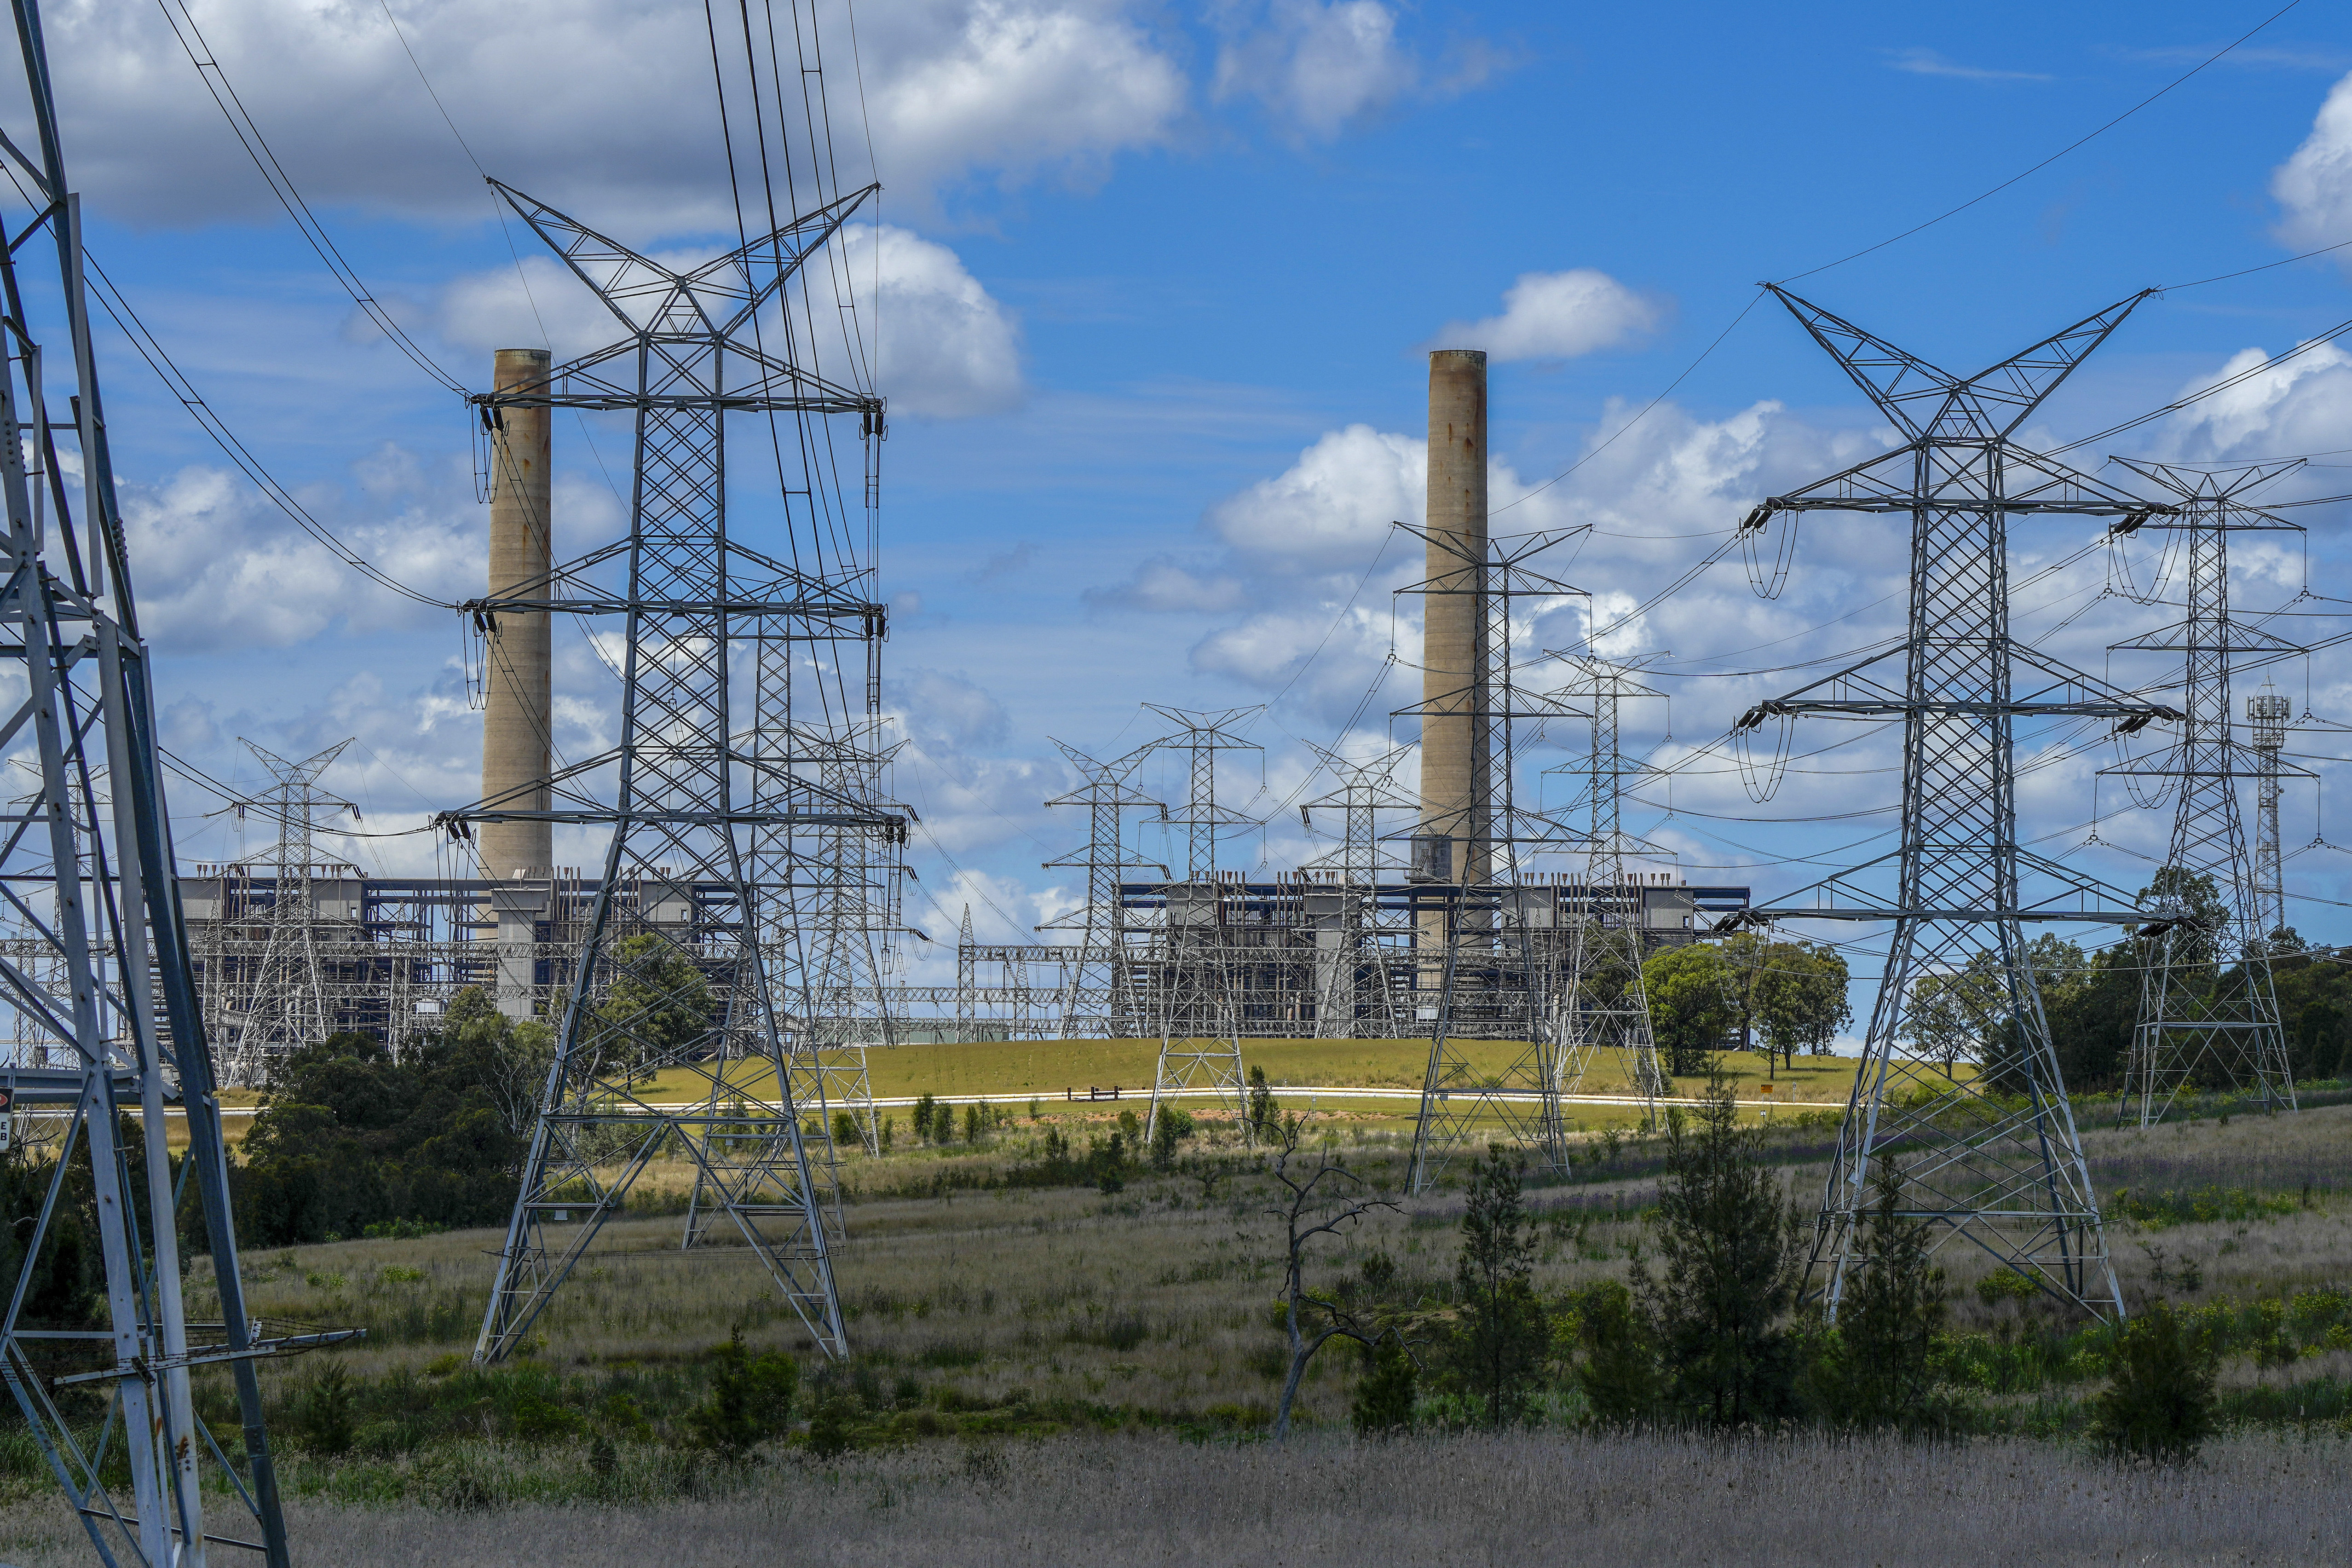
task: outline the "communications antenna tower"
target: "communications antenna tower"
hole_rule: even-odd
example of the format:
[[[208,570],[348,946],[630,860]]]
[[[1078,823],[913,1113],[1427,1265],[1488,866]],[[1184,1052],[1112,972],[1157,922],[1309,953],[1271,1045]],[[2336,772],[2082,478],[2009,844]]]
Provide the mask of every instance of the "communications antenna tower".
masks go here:
[[[1043,803],[1048,807],[1081,805],[1087,811],[1088,835],[1086,849],[1044,863],[1044,868],[1084,868],[1087,880],[1086,904],[1040,929],[1077,929],[1081,936],[1076,961],[1068,965],[1060,1008],[1060,1034],[1063,1038],[1126,1037],[1138,1028],[1141,1006],[1133,991],[1126,947],[1122,883],[1127,870],[1150,868],[1167,876],[1166,868],[1126,851],[1123,830],[1126,811],[1161,805],[1131,784],[1131,775],[1152,752],[1155,743],[1148,743],[1115,760],[1101,763],[1065,742],[1054,742],[1081,777],[1081,788]],[[968,907],[964,951],[970,949]]]
[[[1558,692],[1531,690],[1518,680],[1517,636],[1530,618],[1514,608],[1526,602],[1556,606],[1589,595],[1539,569],[1536,558],[1586,529],[1540,531],[1507,540],[1488,540],[1482,520],[1475,533],[1394,525],[1424,541],[1432,575],[1397,593],[1431,598],[1471,598],[1479,642],[1465,687],[1432,693],[1397,716],[1418,715],[1425,729],[1467,717],[1472,740],[1465,808],[1425,816],[1413,840],[1420,1007],[1432,1029],[1409,1187],[1416,1194],[1433,1188],[1454,1152],[1499,1135],[1533,1150],[1540,1170],[1567,1169],[1561,1046],[1554,999],[1561,978],[1557,894],[1526,877],[1532,857],[1570,849],[1581,836],[1516,800],[1516,760],[1559,721],[1586,716]],[[1463,1046],[1465,1038],[1503,1041],[1514,1053],[1500,1072],[1477,1067]],[[1441,618],[1433,608],[1424,610],[1424,626]]]
[[[2247,698],[2249,734],[2257,766],[2257,834],[2252,889],[2257,913],[2256,924],[2267,942],[2286,931],[2279,816],[2283,771],[2281,759],[2292,704],[2266,679],[2262,692]]]
[[[236,869],[247,870],[257,859],[267,865],[274,881],[269,902],[234,922],[224,917],[206,935],[224,937],[231,928],[252,933],[245,942],[259,949],[251,954],[229,954],[224,939],[205,958],[222,966],[205,989],[212,1030],[220,1041],[226,1083],[241,1088],[258,1088],[278,1058],[331,1035],[338,1010],[322,948],[330,943],[349,950],[360,933],[356,909],[341,919],[321,910],[314,884],[321,876],[356,887],[356,868],[320,864],[315,843],[321,810],[358,814],[355,804],[321,792],[317,781],[352,742],[349,739],[299,763],[281,759],[248,739],[244,743],[269,772],[274,782],[257,800],[278,828],[276,841],[259,856],[244,858]],[[249,878],[234,878],[223,868],[223,915],[234,886],[250,902]]]
[[[1626,758],[1620,739],[1620,706],[1626,698],[1664,696],[1638,678],[1644,668],[1664,654],[1618,660],[1591,653],[1559,655],[1573,672],[1563,694],[1590,705],[1591,722],[1586,787],[1589,829],[1582,885],[1571,925],[1567,977],[1559,1003],[1564,1091],[1578,1092],[1595,1060],[1606,1052],[1621,1073],[1630,1092],[1643,1098],[1647,1121],[1654,1126],[1657,1098],[1666,1090],[1667,1079],[1659,1058],[1643,976],[1645,948],[1643,898],[1627,868],[1628,857],[1656,857],[1667,852],[1623,831],[1622,804],[1629,783],[1648,773],[1647,765]]]
[[[1936,1246],[1961,1237],[2063,1302],[2106,1320],[2123,1312],[2102,1221],[2022,931],[2027,921],[2138,922],[2128,900],[2018,844],[2012,729],[2020,719],[2107,720],[2132,731],[2178,713],[2061,665],[2010,635],[2008,533],[2011,518],[2078,515],[2146,518],[2175,510],[2126,494],[2017,442],[2015,433],[2076,365],[2114,331],[2144,294],[2118,303],[1971,377],[1954,376],[1777,287],[1767,285],[1897,429],[1902,444],[1798,491],[1765,500],[1741,525],[1759,532],[1776,513],[1834,510],[1909,519],[1907,634],[1901,643],[1748,711],[1738,727],[1751,730],[1771,715],[1901,721],[1904,776],[1898,847],[1756,913],[1756,917],[1892,921],[1890,949],[1820,1212],[1810,1282],[1832,1317],[1864,1258],[1876,1163],[1897,1161],[1905,1179],[1903,1215],[1936,1227]],[[1996,999],[1980,1023],[1979,1076],[1963,1081],[1904,1051],[1910,1009],[1928,992],[1970,974],[1990,967]]]
[[[2294,1091],[2271,970],[2259,868],[2250,861],[2240,808],[2239,780],[2250,775],[2275,786],[2278,750],[2233,742],[2230,673],[2232,654],[2294,655],[2296,646],[2231,616],[2229,598],[2229,541],[2233,532],[2303,530],[2251,502],[2252,494],[2304,465],[2301,459],[2216,472],[2117,458],[2118,462],[2177,498],[2178,510],[2141,524],[2179,532],[2185,559],[2185,616],[2173,626],[2113,646],[2116,651],[2174,651],[2185,655],[2181,729],[2175,745],[2108,773],[2173,780],[2179,793],[2168,855],[2154,887],[2153,921],[2139,930],[2143,991],[2117,1116],[2144,1126],[2160,1121],[2185,1088],[2250,1091],[2266,1107],[2294,1107]],[[2269,863],[2276,864],[2274,793],[2270,809]]]
[[[1188,762],[1188,794],[1181,814],[1163,819],[1187,827],[1188,879],[1164,888],[1160,962],[1156,967],[1154,1008],[1160,1036],[1146,1138],[1154,1131],[1163,1098],[1206,1088],[1250,1136],[1241,1055],[1235,965],[1215,854],[1219,830],[1257,826],[1258,821],[1216,801],[1216,758],[1222,752],[1263,750],[1234,727],[1263,711],[1262,707],[1219,710],[1192,710],[1146,703],[1148,709],[1181,728],[1154,744],[1160,749],[1183,751]]]
[[[626,411],[635,417],[635,492],[628,534],[501,596],[499,607],[617,617],[625,631],[619,746],[557,771],[544,813],[490,805],[454,815],[468,821],[537,820],[608,826],[612,832],[475,1356],[491,1362],[515,1350],[654,1157],[672,1149],[691,1164],[701,1194],[695,1223],[729,1228],[749,1247],[824,1354],[846,1352],[822,1193],[814,1173],[787,1041],[792,998],[759,931],[765,882],[789,857],[776,837],[834,827],[898,837],[905,819],[841,790],[767,743],[791,731],[787,679],[765,673],[751,705],[752,745],[739,736],[736,656],[752,646],[866,642],[869,663],[886,616],[865,569],[812,572],[748,543],[730,520],[723,427],[727,414],[785,416],[812,441],[828,416],[855,416],[866,449],[869,498],[884,411],[878,395],[828,381],[793,358],[793,323],[810,305],[788,285],[877,187],[843,195],[709,262],[683,270],[647,258],[549,206],[494,181],[499,193],[610,311],[625,334],[616,343],[551,369],[543,386],[519,385],[475,399],[493,414],[508,405]],[[647,868],[692,896],[673,920],[651,919],[621,898]],[[784,528],[814,528],[787,487]],[[767,343],[761,317],[782,307],[783,346]],[[615,779],[610,805],[591,791],[605,776]],[[617,588],[600,581],[607,563],[626,573]]]
[[[271,1568],[283,1568],[288,1553],[255,1359],[339,1333],[259,1343],[243,1288],[214,1071],[180,900],[157,736],[151,652],[139,626],[89,321],[80,199],[68,179],[37,5],[13,8],[28,93],[6,145],[30,210],[15,227],[0,214],[0,645],[10,679],[6,732],[38,781],[34,798],[0,829],[0,936],[11,956],[0,1001],[14,1057],[5,1067],[5,1122],[37,1114],[52,1127],[46,1166],[21,1152],[24,1201],[0,1263],[0,1373],[40,1459],[103,1563],[156,1568],[205,1562],[207,1542],[255,1544]],[[194,1407],[190,1366],[225,1365],[243,1429],[241,1465],[234,1467]],[[200,1227],[218,1321],[189,1321],[184,1299],[183,1222]],[[188,1144],[178,1167],[166,1145],[167,1105],[182,1112]],[[33,268],[27,243],[47,227],[58,269]],[[85,1297],[76,1278],[95,1264],[94,1289]],[[134,1112],[146,1135],[122,1136]],[[28,299],[63,320],[32,316]]]

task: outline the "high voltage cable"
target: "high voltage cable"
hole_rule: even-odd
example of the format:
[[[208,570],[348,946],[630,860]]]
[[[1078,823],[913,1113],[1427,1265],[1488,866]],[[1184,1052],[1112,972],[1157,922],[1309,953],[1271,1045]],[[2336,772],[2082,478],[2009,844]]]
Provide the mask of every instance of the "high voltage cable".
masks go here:
[[[469,390],[411,338],[370,291],[312,212],[228,80],[214,49],[187,8],[186,0],[157,0],[166,20],[248,156],[308,243],[354,302],[404,354],[446,390],[464,395]]]
[[[169,355],[86,246],[84,252],[93,292],[107,313],[181,404],[246,476],[310,537],[343,563],[385,588],[422,605],[448,610],[457,606],[410,587],[376,568],[312,515],[267,469],[205,400]]]

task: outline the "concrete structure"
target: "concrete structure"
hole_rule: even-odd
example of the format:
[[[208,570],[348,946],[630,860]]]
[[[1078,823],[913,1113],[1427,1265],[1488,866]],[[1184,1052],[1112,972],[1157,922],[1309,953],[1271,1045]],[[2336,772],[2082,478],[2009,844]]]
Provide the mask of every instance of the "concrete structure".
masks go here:
[[[1487,599],[1486,355],[1482,350],[1439,350],[1430,354],[1426,543],[1422,727],[1422,814],[1415,856],[1416,879],[1473,885],[1489,878],[1492,828],[1492,708],[1486,644]]]
[[[546,611],[493,610],[486,617],[487,647],[482,797],[509,810],[550,810],[551,631]],[[549,407],[509,403],[499,406],[491,437],[492,477],[488,596],[545,599],[550,562],[551,426]],[[482,868],[491,879],[547,875],[554,863],[549,822],[484,822],[478,832]],[[551,356],[542,349],[506,349],[497,352],[493,382],[499,395],[511,395],[546,387]]]
[[[486,639],[482,799],[508,810],[551,810],[551,622],[547,611],[493,608],[484,615]],[[491,437],[491,505],[488,596],[545,600],[551,559],[551,409],[543,405],[505,404],[495,409]],[[544,881],[493,891],[487,911],[500,954],[494,991],[501,1012],[519,1018],[531,1016],[534,923],[545,916],[549,894]],[[482,869],[491,881],[548,878],[552,868],[551,824],[545,821],[499,821],[481,824],[478,837]],[[547,387],[551,356],[544,350],[507,348],[495,355],[494,385],[499,395],[530,394]]]

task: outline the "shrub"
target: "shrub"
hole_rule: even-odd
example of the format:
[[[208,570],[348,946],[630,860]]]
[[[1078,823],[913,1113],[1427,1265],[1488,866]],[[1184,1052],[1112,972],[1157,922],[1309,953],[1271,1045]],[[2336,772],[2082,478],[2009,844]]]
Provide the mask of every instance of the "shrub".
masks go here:
[[[1381,1436],[1411,1431],[1419,1371],[1399,1338],[1384,1336],[1364,1351],[1366,1372],[1359,1383],[1351,1408],[1351,1418],[1356,1430],[1365,1436]]]
[[[2112,1383],[2095,1401],[2091,1432],[2094,1438],[2118,1454],[2163,1461],[2183,1461],[2193,1458],[2215,1427],[2215,1358],[2169,1304],[2158,1300],[2117,1334],[2107,1356]]]
[[[1247,1105],[1247,1125],[1252,1137],[1259,1139],[1270,1139],[1276,1135],[1277,1119],[1274,1097],[1263,1068],[1254,1065],[1249,1070],[1249,1090]]]
[[[863,1140],[856,1119],[847,1110],[839,1110],[834,1114],[832,1136],[836,1148],[850,1147],[862,1147]]]
[[[352,1448],[354,1433],[353,1398],[347,1372],[340,1363],[330,1363],[304,1388],[295,1403],[293,1424],[302,1445],[316,1454],[330,1456],[342,1455]]]
[[[789,1426],[791,1403],[800,1379],[796,1363],[778,1351],[753,1354],[745,1349],[740,1327],[727,1342],[711,1350],[709,1390],[703,1403],[688,1414],[688,1426],[698,1445],[726,1455],[741,1456],[761,1440],[782,1434]]]
[[[1877,1202],[1861,1237],[1859,1267],[1847,1280],[1835,1330],[1826,1339],[1809,1375],[1814,1405],[1832,1425],[1934,1429],[1954,1426],[1959,1413],[1937,1394],[1930,1357],[1947,1318],[1946,1273],[1931,1261],[1928,1221],[1903,1216],[1904,1177],[1893,1160],[1881,1160],[1876,1175]]]
[[[969,1143],[977,1144],[982,1142],[986,1129],[984,1123],[985,1114],[982,1105],[976,1103],[966,1107],[964,1116],[964,1139]]]
[[[811,1419],[807,1446],[811,1457],[822,1459],[835,1458],[855,1447],[852,1426],[855,1407],[846,1397],[836,1394],[826,1398],[819,1404]]]
[[[911,1113],[912,1132],[919,1142],[932,1142],[934,1137],[933,1123],[939,1104],[934,1095],[928,1091],[919,1097]]]

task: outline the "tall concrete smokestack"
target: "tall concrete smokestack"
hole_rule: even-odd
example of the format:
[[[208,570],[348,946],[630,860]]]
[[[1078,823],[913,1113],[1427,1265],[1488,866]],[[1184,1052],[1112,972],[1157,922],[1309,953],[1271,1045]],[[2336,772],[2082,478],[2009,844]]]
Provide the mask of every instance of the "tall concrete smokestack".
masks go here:
[[[1486,654],[1487,447],[1486,353],[1473,350],[1440,350],[1430,353],[1426,546],[1421,774],[1423,797],[1417,869],[1425,879],[1471,884],[1488,879],[1491,844],[1491,706]]]
[[[482,772],[482,798],[504,809],[548,810],[551,712],[550,616],[545,611],[495,611],[496,628],[488,644]],[[492,479],[488,596],[549,597],[545,576],[551,563],[551,412],[546,406],[501,405],[491,440]],[[548,875],[552,866],[551,825],[543,821],[484,823],[478,833],[484,872],[492,879]],[[499,395],[545,390],[552,356],[545,350],[507,349],[496,352],[493,387]]]

